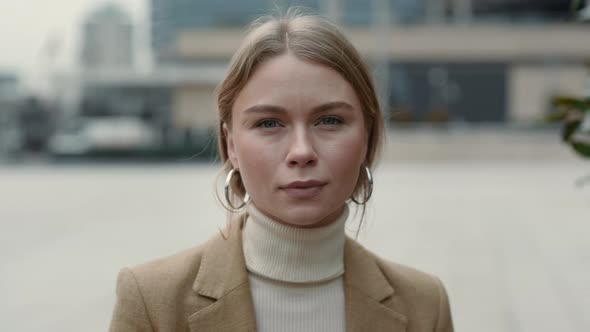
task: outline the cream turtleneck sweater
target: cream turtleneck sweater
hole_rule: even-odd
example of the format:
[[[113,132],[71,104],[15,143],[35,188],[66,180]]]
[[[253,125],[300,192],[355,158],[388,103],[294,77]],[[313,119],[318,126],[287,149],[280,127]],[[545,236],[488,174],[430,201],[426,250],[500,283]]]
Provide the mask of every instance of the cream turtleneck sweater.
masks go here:
[[[243,248],[255,310],[258,331],[345,331],[345,317],[343,279],[344,268],[343,259],[345,236],[344,226],[349,212],[346,205],[341,215],[336,221],[324,227],[307,229],[291,227],[279,223],[267,217],[250,204],[248,208],[249,215],[243,230]]]

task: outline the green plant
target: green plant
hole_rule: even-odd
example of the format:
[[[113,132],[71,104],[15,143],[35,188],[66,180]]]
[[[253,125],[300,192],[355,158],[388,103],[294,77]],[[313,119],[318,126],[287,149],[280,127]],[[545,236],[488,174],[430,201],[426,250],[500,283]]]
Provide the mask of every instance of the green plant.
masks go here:
[[[589,121],[590,113],[590,97],[581,97],[559,96],[552,99],[552,105],[557,110],[548,116],[548,120],[552,122],[563,122],[562,140],[568,144],[580,155],[586,158],[590,158],[590,128],[584,125],[584,121]]]

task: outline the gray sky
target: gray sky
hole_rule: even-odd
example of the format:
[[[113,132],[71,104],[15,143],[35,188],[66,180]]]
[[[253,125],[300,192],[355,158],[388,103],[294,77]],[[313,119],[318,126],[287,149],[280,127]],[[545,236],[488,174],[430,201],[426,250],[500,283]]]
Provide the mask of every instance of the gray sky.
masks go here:
[[[49,71],[49,60],[44,51],[50,40],[54,41],[56,58],[53,68],[71,69],[77,50],[78,38],[78,29],[86,13],[102,3],[109,2],[119,4],[126,8],[136,22],[144,19],[146,15],[147,0],[55,0],[51,1],[41,0],[0,0],[0,70],[13,70],[22,75],[27,85],[35,86],[35,81]]]

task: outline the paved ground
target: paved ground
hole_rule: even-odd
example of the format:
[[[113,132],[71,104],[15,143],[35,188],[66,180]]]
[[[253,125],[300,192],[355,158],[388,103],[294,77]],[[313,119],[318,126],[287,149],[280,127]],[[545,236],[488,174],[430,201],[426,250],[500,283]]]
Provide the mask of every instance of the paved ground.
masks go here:
[[[555,160],[540,159],[503,161],[484,160],[395,162],[387,158],[376,173],[376,193],[359,240],[384,257],[439,275],[448,288],[457,331],[561,331],[590,331],[590,187],[575,188],[574,179],[590,173],[590,163],[565,154]],[[215,202],[213,191],[216,166],[204,164],[179,165],[37,165],[0,167],[0,228],[0,320],[5,331],[106,331],[114,301],[115,276],[120,267],[134,264],[183,249],[203,241],[224,223],[222,210]],[[354,231],[356,223],[351,221],[349,228]]]

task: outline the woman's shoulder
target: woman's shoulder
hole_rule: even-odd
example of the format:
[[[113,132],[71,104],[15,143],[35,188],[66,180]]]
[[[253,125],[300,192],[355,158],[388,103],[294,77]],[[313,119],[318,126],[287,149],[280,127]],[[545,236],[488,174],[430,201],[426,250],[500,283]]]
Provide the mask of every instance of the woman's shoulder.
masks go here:
[[[214,234],[208,241],[187,249],[165,256],[161,257],[123,269],[131,274],[138,284],[147,289],[157,289],[179,287],[180,284],[193,282],[194,278],[197,274],[201,265],[203,254],[208,246],[219,238],[220,234]]]
[[[430,330],[443,331],[453,331],[449,301],[446,290],[439,278],[430,273],[424,272],[412,267],[385,259],[366,249],[356,241],[348,241],[348,263],[349,269],[344,274],[348,273],[349,284],[358,292],[362,292],[370,298],[378,300],[382,304],[403,316],[405,320],[414,322],[414,331]]]
[[[387,279],[389,279],[395,291],[390,305],[395,307],[397,302],[411,303],[413,304],[405,307],[405,312],[408,318],[412,320],[418,325],[423,325],[424,329],[420,328],[416,330],[423,330],[430,329],[433,325],[435,331],[441,331],[450,332],[454,331],[451,309],[448,294],[445,287],[439,278],[432,274],[424,272],[409,266],[385,260],[377,257],[377,261]]]
[[[201,268],[207,248],[218,243],[221,236],[216,234],[203,244],[190,248],[174,254],[149,261],[135,266],[122,268],[118,275],[116,290],[117,298],[109,331],[152,330],[155,325],[164,330],[182,330],[185,322],[183,316],[187,312],[193,312],[209,303],[197,297],[190,297],[198,273]],[[181,297],[185,302],[186,307],[175,307],[170,305],[176,303]]]
[[[369,256],[371,260],[375,262],[383,276],[395,291],[396,295],[403,297],[415,299],[420,299],[426,301],[431,301],[437,303],[442,298],[446,297],[446,291],[439,277],[431,273],[426,272],[402,263],[392,261],[384,258],[361,245],[355,241],[356,244]]]
[[[432,274],[404,264],[386,259],[380,255],[365,247],[360,243],[353,239],[350,244],[357,249],[354,251],[361,251],[377,264],[381,272],[386,276],[389,281],[395,281],[396,284],[403,284],[422,285],[426,287],[437,287],[439,282],[439,278]]]
[[[145,330],[155,330],[172,331],[185,330],[187,317],[210,305],[216,295],[247,280],[246,273],[236,276],[235,270],[241,268],[240,264],[243,260],[236,260],[236,254],[241,248],[240,237],[226,234],[221,231],[202,244],[180,252],[131,267],[122,268],[118,276],[116,290],[117,298],[111,324],[111,331],[120,331],[137,330],[136,327],[145,327]],[[224,276],[228,276],[225,284],[218,284],[217,281]],[[234,235],[238,234],[238,228],[232,228]]]
[[[380,267],[385,276],[391,281],[395,283],[400,288],[404,288],[404,286],[411,286],[410,288],[417,291],[422,290],[432,294],[432,290],[437,290],[441,285],[440,279],[435,275],[401,263],[391,261],[375,255],[376,262]]]

